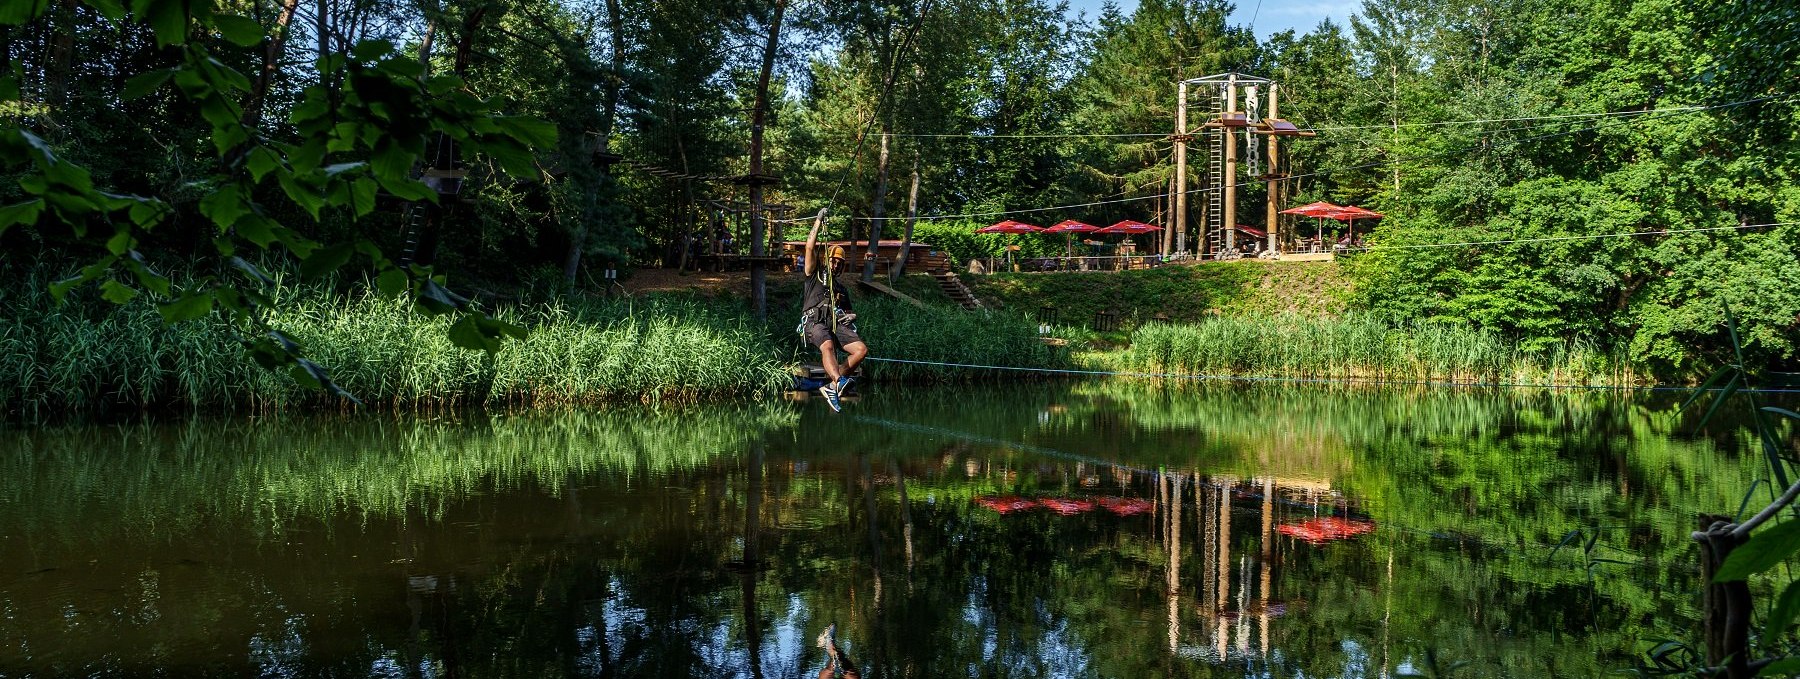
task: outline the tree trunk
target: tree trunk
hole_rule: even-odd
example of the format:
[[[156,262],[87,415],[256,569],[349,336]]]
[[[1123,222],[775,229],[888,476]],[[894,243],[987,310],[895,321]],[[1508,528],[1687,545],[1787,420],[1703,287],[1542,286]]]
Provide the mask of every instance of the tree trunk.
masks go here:
[[[259,127],[262,117],[267,93],[277,72],[288,34],[288,28],[298,0],[282,0],[281,8],[277,17],[274,35],[267,40],[260,69],[242,118],[244,126],[253,130]],[[428,24],[426,44],[429,44],[430,28]]]
[[[749,185],[751,217],[751,290],[754,312],[758,320],[766,320],[767,314],[765,267],[761,259],[766,253],[763,207],[763,147],[769,83],[779,43],[779,29],[788,0],[776,0],[763,55],[753,103],[749,164]]]
[[[869,237],[865,255],[862,279],[865,282],[874,282],[875,260],[883,227],[889,163],[889,146],[891,130],[883,130],[878,158],[876,187],[872,202],[872,219],[870,223]]]
[[[610,71],[605,89],[605,101],[598,133],[598,153],[610,154],[610,134],[614,128],[622,84],[622,67],[624,44],[622,32],[623,24],[619,0],[606,0],[609,36],[612,50]],[[587,226],[585,222],[572,233],[569,248],[564,261],[564,282],[572,288],[576,280],[587,238]],[[602,158],[600,185],[607,186],[610,182],[611,158]]]
[[[920,156],[919,152],[915,151],[912,167],[907,209],[907,215],[902,242],[897,260],[891,276],[892,280],[897,282],[905,273],[905,268],[910,256],[910,250],[916,217],[920,180],[919,168]]]
[[[78,20],[75,0],[62,0],[54,21],[56,28],[51,44],[49,73],[50,77],[48,102],[54,107],[59,108],[67,104],[68,94],[68,86],[74,66],[74,35]],[[58,114],[63,112],[57,109]]]

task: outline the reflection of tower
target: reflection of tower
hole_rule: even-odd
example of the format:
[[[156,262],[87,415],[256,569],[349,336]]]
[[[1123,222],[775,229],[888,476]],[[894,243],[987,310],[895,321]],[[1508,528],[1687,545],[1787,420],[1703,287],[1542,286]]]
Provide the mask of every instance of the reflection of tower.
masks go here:
[[[1259,652],[1266,657],[1269,651],[1269,634],[1270,615],[1269,606],[1272,569],[1273,527],[1274,516],[1273,511],[1274,486],[1272,477],[1265,477],[1263,481],[1262,524],[1260,539],[1260,585],[1258,589],[1258,600],[1260,627],[1260,637]]]
[[[1168,639],[1171,653],[1177,652],[1179,647],[1179,580],[1180,562],[1181,492],[1186,479],[1178,475],[1162,475],[1161,483],[1169,511],[1166,513],[1165,530],[1168,553],[1167,579]]]
[[[1217,572],[1215,584],[1216,610],[1222,613],[1228,604],[1228,594],[1230,587],[1230,551],[1229,547],[1230,513],[1230,492],[1234,481],[1228,477],[1220,477],[1214,488],[1218,498],[1217,510],[1216,565]],[[1217,619],[1217,626],[1215,643],[1218,656],[1222,659],[1226,656],[1228,628],[1225,616],[1219,615]]]

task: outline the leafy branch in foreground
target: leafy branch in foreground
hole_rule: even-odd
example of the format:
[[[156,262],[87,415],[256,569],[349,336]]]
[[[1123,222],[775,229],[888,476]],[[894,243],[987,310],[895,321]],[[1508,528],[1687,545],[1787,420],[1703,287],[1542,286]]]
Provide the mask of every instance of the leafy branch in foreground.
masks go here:
[[[1786,488],[1751,518],[1736,523],[1731,517],[1702,514],[1691,538],[1701,546],[1701,572],[1705,581],[1702,631],[1705,666],[1691,649],[1679,655],[1675,651],[1686,646],[1671,641],[1659,645],[1649,654],[1654,666],[1639,665],[1639,675],[1696,674],[1709,677],[1789,676],[1800,672],[1800,658],[1784,640],[1786,631],[1800,615],[1800,581],[1791,581],[1783,588],[1757,636],[1752,634],[1753,603],[1748,578],[1774,569],[1800,552],[1800,521],[1788,521],[1757,531],[1789,510],[1800,497],[1800,483],[1789,483],[1787,468],[1792,461],[1781,452],[1773,418],[1800,420],[1800,413],[1757,403],[1752,374],[1745,363],[1737,320],[1728,305],[1725,310],[1727,330],[1734,349],[1734,361],[1715,372],[1680,407],[1684,411],[1716,388],[1712,403],[1699,421],[1702,426],[1718,413],[1725,402],[1739,393],[1749,399],[1751,421],[1777,487]],[[1753,635],[1762,658],[1752,659]]]
[[[288,123],[291,141],[271,140],[259,127],[260,102],[269,68],[254,82],[214,54],[220,40],[246,48],[270,42],[265,61],[276,57],[285,28],[270,36],[251,18],[214,12],[211,2],[185,3],[133,0],[129,13],[117,0],[83,0],[82,4],[122,30],[148,28],[159,46],[179,52],[176,65],[134,74],[123,88],[126,99],[173,93],[170,104],[193,108],[208,125],[217,164],[208,175],[183,187],[204,195],[193,207],[213,229],[208,238],[226,275],[203,275],[178,290],[139,247],[141,238],[171,220],[178,210],[169,200],[110,192],[95,186],[88,170],[58,156],[51,145],[28,129],[33,120],[25,115],[0,128],[0,168],[17,173],[26,200],[0,207],[0,235],[15,225],[66,235],[103,251],[74,274],[49,286],[58,302],[79,287],[93,285],[107,301],[121,305],[148,291],[168,323],[194,320],[218,311],[239,331],[248,354],[264,367],[286,368],[298,383],[345,395],[322,366],[306,358],[304,347],[270,321],[272,278],[251,261],[251,254],[293,255],[304,278],[324,277],[361,257],[384,295],[408,295],[426,313],[458,315],[447,334],[456,346],[495,352],[507,338],[524,338],[525,329],[490,316],[447,288],[445,277],[428,267],[392,261],[367,237],[325,244],[278,220],[258,195],[283,197],[317,223],[327,211],[346,211],[353,220],[369,216],[382,193],[406,201],[438,201],[438,192],[413,176],[430,135],[453,145],[466,160],[485,155],[514,177],[538,176],[533,149],[554,146],[555,128],[541,120],[501,114],[501,103],[473,97],[456,74],[427,75],[422,63],[399,55],[387,41],[361,41],[347,52],[327,53],[316,62],[317,80],[301,88]],[[46,15],[49,3],[10,3],[0,13],[0,25],[25,25]],[[23,103],[17,73],[0,77],[0,106]]]

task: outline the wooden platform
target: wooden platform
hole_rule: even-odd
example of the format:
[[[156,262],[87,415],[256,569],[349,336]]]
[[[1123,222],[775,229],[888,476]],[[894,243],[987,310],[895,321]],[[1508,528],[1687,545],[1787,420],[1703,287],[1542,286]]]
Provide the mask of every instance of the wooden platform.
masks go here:
[[[1333,253],[1284,253],[1279,256],[1278,261],[1310,262],[1329,261],[1333,261],[1335,257]]]
[[[909,303],[918,308],[927,308],[925,304],[919,300],[879,282],[865,281],[858,279],[857,281],[860,286],[873,290]]]

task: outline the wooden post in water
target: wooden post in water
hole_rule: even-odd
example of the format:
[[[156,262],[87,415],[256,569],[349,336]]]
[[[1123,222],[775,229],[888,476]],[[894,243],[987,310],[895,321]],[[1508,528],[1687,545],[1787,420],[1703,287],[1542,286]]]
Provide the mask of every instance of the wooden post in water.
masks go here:
[[[1703,595],[1703,633],[1707,663],[1714,671],[1702,675],[1734,679],[1752,677],[1755,673],[1748,661],[1749,644],[1748,639],[1752,604],[1747,581],[1713,583],[1714,575],[1741,541],[1732,534],[1732,517],[1702,514],[1699,518],[1699,530],[1694,536],[1700,544],[1701,582],[1706,583]]]

